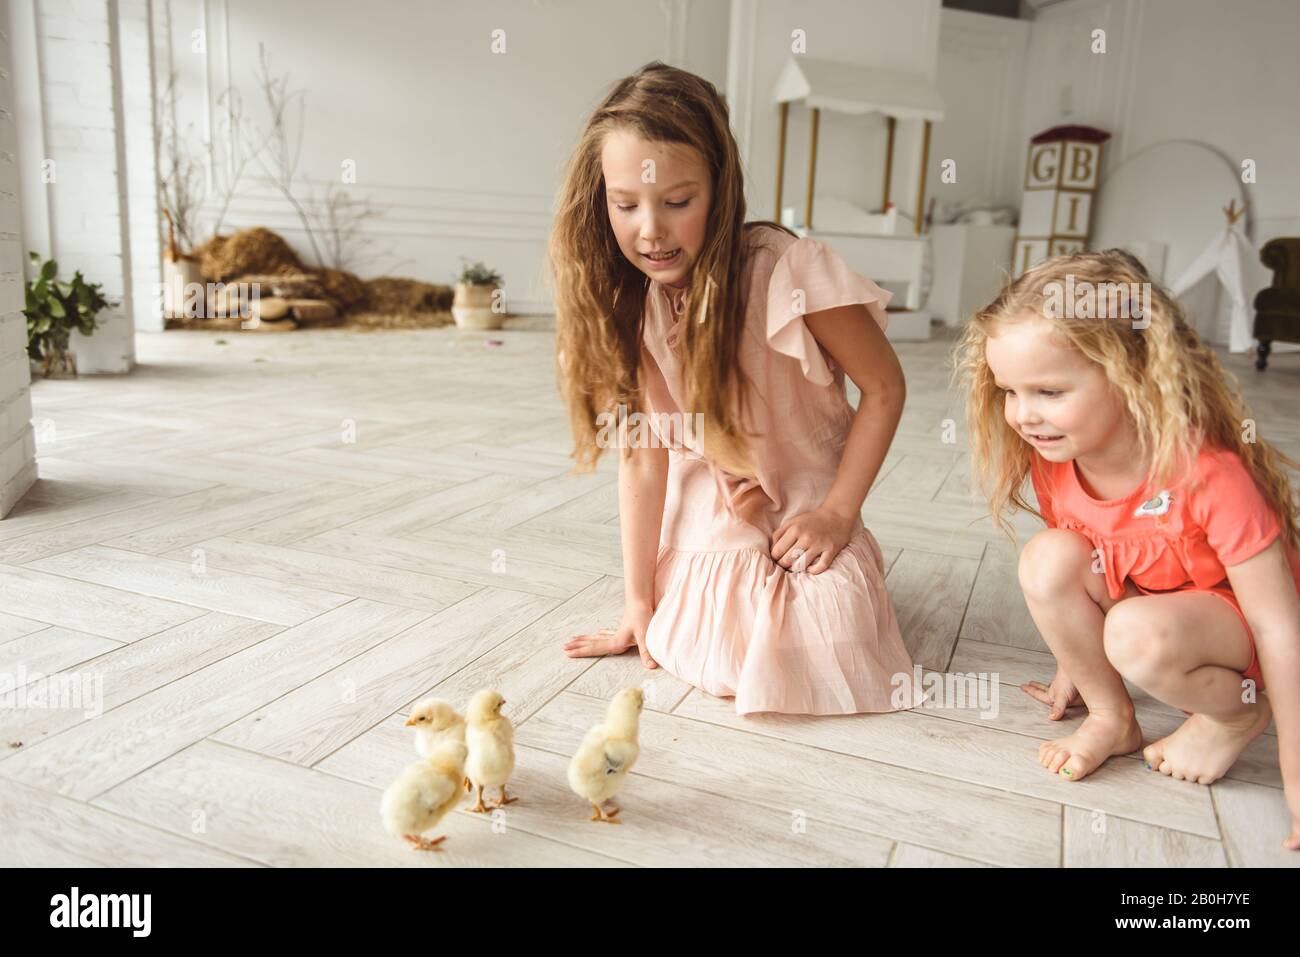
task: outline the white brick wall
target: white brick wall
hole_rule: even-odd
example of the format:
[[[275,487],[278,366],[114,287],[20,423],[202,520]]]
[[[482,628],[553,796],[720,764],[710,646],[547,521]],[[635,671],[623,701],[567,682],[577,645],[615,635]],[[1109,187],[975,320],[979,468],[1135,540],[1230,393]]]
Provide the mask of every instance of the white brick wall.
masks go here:
[[[164,330],[164,323],[161,306],[162,252],[161,215],[157,200],[157,130],[154,99],[155,72],[149,0],[118,0],[118,16],[124,113],[124,127],[128,177],[129,230],[134,324],[135,329]]]
[[[8,34],[9,15],[8,0],[0,0],[0,518],[9,513],[15,503],[26,493],[37,477],[34,436],[31,424],[30,372],[26,349],[26,320],[21,310],[23,302],[23,255],[20,236],[19,181],[16,152],[17,144],[11,39]]]
[[[65,279],[79,269],[89,282],[102,283],[104,295],[116,305],[98,315],[99,325],[90,337],[74,332],[70,341],[80,373],[124,373],[134,365],[133,283],[126,156],[123,57],[114,55],[112,44],[122,21],[134,36],[134,22],[145,28],[147,2],[129,3],[122,11],[114,0],[44,0],[35,4],[34,28],[41,89],[41,120],[46,158],[53,161],[55,178],[39,196],[48,207],[49,248],[39,251],[56,258]],[[139,174],[146,183],[153,173],[147,168]],[[24,175],[40,175],[36,169]]]

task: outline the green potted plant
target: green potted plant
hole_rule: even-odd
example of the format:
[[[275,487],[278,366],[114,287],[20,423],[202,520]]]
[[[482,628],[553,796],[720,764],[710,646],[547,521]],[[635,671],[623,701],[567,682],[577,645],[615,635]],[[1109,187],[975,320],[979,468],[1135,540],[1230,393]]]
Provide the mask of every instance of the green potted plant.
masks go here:
[[[79,270],[70,282],[59,281],[57,262],[52,259],[42,263],[37,252],[29,252],[31,262],[38,267],[37,278],[25,284],[25,307],[23,311],[27,319],[29,358],[38,364],[38,370],[45,378],[76,378],[75,354],[68,349],[71,332],[75,329],[89,336],[96,327],[96,314],[112,304],[102,295],[100,283],[87,284]]]
[[[501,277],[496,271],[488,269],[481,261],[470,266],[463,256],[462,261],[466,263],[455,285],[455,293],[451,312],[458,328],[483,330],[500,328],[505,318],[504,299],[497,293],[501,286]]]

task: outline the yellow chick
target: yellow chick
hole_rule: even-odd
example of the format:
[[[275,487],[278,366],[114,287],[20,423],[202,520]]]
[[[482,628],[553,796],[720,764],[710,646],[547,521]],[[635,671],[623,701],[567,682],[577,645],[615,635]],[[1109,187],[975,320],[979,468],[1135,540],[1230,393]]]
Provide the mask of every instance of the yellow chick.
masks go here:
[[[394,837],[401,837],[414,845],[413,850],[441,850],[439,845],[447,839],[445,835],[431,839],[423,837],[462,799],[461,787],[468,750],[463,742],[452,740],[438,745],[428,757],[410,764],[384,792],[381,802],[381,816],[385,827]]]
[[[404,726],[415,728],[416,751],[423,757],[430,757],[434,749],[442,742],[448,740],[465,741],[465,729],[464,718],[456,712],[451,703],[441,699],[430,698],[415,703]]]
[[[415,750],[423,757],[429,757],[435,748],[445,740],[465,741],[465,729],[464,718],[456,712],[451,703],[441,699],[429,698],[415,703],[404,726],[415,728]],[[463,783],[467,794],[470,789],[470,780],[466,777]]]
[[[615,824],[622,823],[615,818],[621,809],[615,806],[607,812],[602,806],[613,797],[639,756],[638,732],[640,715],[645,701],[641,687],[629,687],[618,692],[609,705],[604,723],[593,727],[588,731],[568,767],[567,776],[570,787],[576,794],[589,800],[594,812],[590,820]]]
[[[499,797],[494,807],[498,808],[518,800],[517,796],[507,797],[505,785],[514,769],[513,726],[500,712],[505,700],[496,690],[482,689],[472,697],[466,712],[466,740],[468,752],[465,775],[477,790],[477,803],[469,810],[481,813],[488,811],[482,800],[484,787],[499,787]]]

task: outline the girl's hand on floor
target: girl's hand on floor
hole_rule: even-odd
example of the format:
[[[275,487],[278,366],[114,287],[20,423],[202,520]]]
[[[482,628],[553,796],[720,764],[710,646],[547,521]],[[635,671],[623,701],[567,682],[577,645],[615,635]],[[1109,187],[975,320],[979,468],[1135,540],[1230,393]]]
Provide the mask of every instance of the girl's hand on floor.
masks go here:
[[[829,568],[835,557],[849,543],[855,524],[853,516],[843,516],[822,507],[794,516],[773,532],[771,558],[787,570],[797,572],[806,571],[812,574],[819,574]]]
[[[1049,719],[1055,721],[1064,717],[1068,708],[1083,703],[1078,691],[1063,670],[1059,666],[1050,686],[1044,686],[1041,682],[1033,681],[1020,685],[1021,689],[1034,698],[1050,706]]]
[[[659,666],[650,656],[645,645],[645,635],[652,613],[651,609],[640,606],[627,606],[619,626],[615,629],[604,628],[593,634],[572,636],[564,646],[565,653],[570,657],[586,657],[619,654],[633,647],[637,647],[644,666],[651,669]]]

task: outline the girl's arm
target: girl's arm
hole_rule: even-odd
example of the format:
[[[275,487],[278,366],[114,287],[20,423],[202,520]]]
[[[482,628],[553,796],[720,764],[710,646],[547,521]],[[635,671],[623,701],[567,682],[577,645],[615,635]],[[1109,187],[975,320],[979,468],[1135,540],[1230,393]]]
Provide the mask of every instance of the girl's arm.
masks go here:
[[[634,448],[626,458],[619,449],[619,505],[626,607],[649,613],[654,608],[655,575],[665,499],[668,468],[668,449],[661,448]]]
[[[1257,653],[1277,729],[1280,767],[1291,818],[1291,832],[1286,846],[1300,850],[1300,602],[1284,550],[1283,540],[1280,535],[1270,546],[1248,559],[1226,569],[1231,587],[1254,634]]]
[[[861,396],[836,475],[823,503],[812,511],[791,518],[773,532],[771,558],[787,570],[819,574],[827,570],[840,550],[849,542],[866,496],[880,469],[900,419],[906,391],[903,372],[891,345],[864,305],[856,304],[808,313],[804,318],[809,330],[859,388]]]
[[[904,374],[893,348],[864,305],[856,304],[807,314],[804,318],[812,334],[844,370],[861,392],[861,398],[848,437],[836,478],[822,506],[850,520],[857,517],[891,444],[901,416],[906,394]]]

